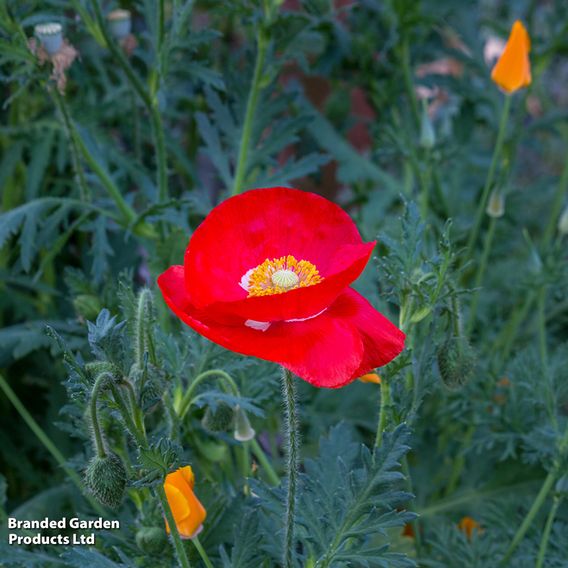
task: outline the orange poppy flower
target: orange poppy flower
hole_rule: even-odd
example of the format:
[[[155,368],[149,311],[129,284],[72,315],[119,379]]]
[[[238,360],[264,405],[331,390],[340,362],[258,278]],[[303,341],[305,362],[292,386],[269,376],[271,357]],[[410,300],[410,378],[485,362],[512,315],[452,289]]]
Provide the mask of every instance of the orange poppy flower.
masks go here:
[[[369,373],[359,377],[359,381],[360,381],[364,383],[372,383],[380,385],[381,381],[381,379],[379,375],[375,373]]]
[[[470,541],[474,530],[480,532],[481,527],[479,523],[477,523],[472,517],[466,516],[460,520],[458,524],[458,528],[465,534]]]
[[[528,33],[523,25],[520,21],[516,21],[513,25],[511,33],[504,50],[493,69],[491,75],[492,80],[509,95],[522,88],[531,84],[531,72],[529,56],[530,48],[530,39]]]
[[[194,484],[194,475],[191,466],[185,466],[167,475],[164,484],[164,488],[170,508],[176,524],[179,533],[182,538],[192,538],[198,535],[202,529],[202,525],[207,513],[205,509],[193,492]],[[166,530],[169,534],[170,529],[166,520]]]

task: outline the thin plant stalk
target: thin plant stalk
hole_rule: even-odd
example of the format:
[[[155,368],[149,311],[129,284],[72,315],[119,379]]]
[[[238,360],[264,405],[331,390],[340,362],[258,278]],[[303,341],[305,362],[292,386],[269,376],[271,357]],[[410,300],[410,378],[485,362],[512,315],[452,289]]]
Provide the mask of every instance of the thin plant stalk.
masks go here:
[[[560,216],[565,198],[568,191],[568,160],[566,160],[564,168],[554,194],[549,220],[545,229],[542,241],[543,248],[546,249],[550,244],[556,230],[559,216]]]
[[[388,419],[387,415],[390,411],[391,403],[391,390],[390,383],[386,376],[382,376],[380,386],[380,404],[379,415],[375,440],[375,446],[380,447],[385,429],[386,429]]]
[[[294,567],[295,547],[295,512],[296,508],[299,456],[299,428],[296,404],[297,398],[296,385],[292,373],[286,369],[283,369],[282,384],[282,389],[285,406],[286,437],[287,474],[288,480],[285,519],[285,529],[283,559],[283,568],[290,568]]]
[[[242,191],[248,165],[248,153],[251,142],[251,136],[255,113],[261,88],[262,73],[265,61],[267,48],[267,40],[264,32],[261,27],[257,35],[257,53],[254,71],[251,85],[248,97],[240,141],[235,173],[231,195],[237,195]]]
[[[547,519],[541,540],[535,568],[543,568],[553,523],[557,513],[560,504],[563,499],[559,496],[554,496],[553,503]]]
[[[69,478],[76,486],[86,498],[97,513],[103,517],[107,517],[107,513],[90,495],[86,490],[84,485],[80,477],[75,471],[68,467],[66,459],[40,426],[31,415],[1,374],[0,375],[0,387],[6,396],[20,415],[30,429],[53,457]]]
[[[478,268],[476,276],[469,317],[467,331],[467,336],[469,337],[473,331],[476,321],[480,290],[480,286],[482,285],[491,251],[494,238],[497,219],[495,217],[491,217],[488,231],[485,240],[481,259]]]
[[[273,468],[262,448],[256,439],[252,439],[250,443],[252,452],[255,457],[263,468],[270,483],[277,487],[280,483],[280,479],[278,475]]]
[[[207,554],[207,553],[201,544],[197,535],[191,539],[193,544],[197,550],[206,567],[207,568],[213,568],[213,565],[210,560]]]
[[[91,420],[95,443],[96,450],[98,458],[105,458],[107,455],[103,437],[98,417],[98,398],[101,393],[104,386],[109,379],[109,373],[103,373],[97,377],[97,379],[91,393],[90,402],[90,412]]]
[[[467,242],[466,248],[471,252],[478,238],[480,228],[493,182],[499,159],[502,150],[511,104],[511,96],[506,96],[503,107],[499,124],[497,137],[490,166],[476,214],[473,226]]]

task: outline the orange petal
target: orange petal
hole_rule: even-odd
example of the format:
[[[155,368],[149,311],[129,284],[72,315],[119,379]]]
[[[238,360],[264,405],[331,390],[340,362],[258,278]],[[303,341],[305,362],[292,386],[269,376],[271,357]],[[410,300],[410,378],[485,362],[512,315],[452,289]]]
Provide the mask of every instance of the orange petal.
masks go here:
[[[468,539],[471,540],[474,530],[480,531],[480,525],[472,517],[466,516],[461,519],[458,524],[458,528],[465,533]]]
[[[379,375],[375,373],[369,373],[359,377],[359,381],[363,382],[364,383],[370,383],[379,384],[381,383],[381,379]]]
[[[530,85],[531,81],[531,72],[529,56],[530,48],[530,39],[528,33],[523,25],[520,21],[516,21],[513,26],[511,33],[504,50],[501,56],[494,67],[491,76],[492,80],[508,94],[512,94],[519,89]]]

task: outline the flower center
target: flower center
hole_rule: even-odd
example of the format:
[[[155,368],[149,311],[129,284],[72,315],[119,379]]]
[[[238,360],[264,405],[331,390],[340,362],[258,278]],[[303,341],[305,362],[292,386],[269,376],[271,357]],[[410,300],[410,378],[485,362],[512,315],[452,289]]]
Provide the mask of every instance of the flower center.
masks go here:
[[[271,275],[271,280],[274,286],[278,286],[286,289],[290,289],[297,285],[299,281],[299,277],[293,270],[287,269],[278,270]]]
[[[247,273],[246,278],[246,288],[249,293],[249,297],[270,295],[283,293],[298,288],[314,285],[319,283],[324,279],[320,275],[315,265],[308,261],[304,260],[298,261],[292,254],[278,258],[268,259]]]

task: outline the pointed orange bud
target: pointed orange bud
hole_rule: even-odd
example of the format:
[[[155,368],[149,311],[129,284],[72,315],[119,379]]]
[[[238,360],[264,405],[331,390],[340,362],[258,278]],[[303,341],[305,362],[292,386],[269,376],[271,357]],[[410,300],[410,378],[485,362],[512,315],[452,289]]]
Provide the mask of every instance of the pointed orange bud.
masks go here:
[[[474,530],[481,532],[481,528],[479,524],[472,517],[466,516],[460,520],[458,524],[458,528],[465,534],[470,541],[472,537]]]
[[[197,498],[193,492],[194,482],[194,475],[191,466],[185,466],[167,475],[164,484],[164,488],[170,508],[176,524],[179,533],[182,538],[192,538],[198,535],[202,528],[202,524],[206,517],[206,510]],[[166,529],[168,533],[171,531],[166,520]]]
[[[523,25],[520,21],[516,21],[513,25],[511,33],[504,50],[493,69],[491,76],[492,80],[509,95],[522,88],[531,84],[531,72],[529,56],[530,48],[530,39],[528,33]]]
[[[359,380],[364,383],[370,383],[379,384],[380,386],[381,380],[381,379],[378,374],[374,373],[369,373],[360,377]]]

